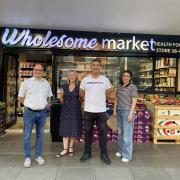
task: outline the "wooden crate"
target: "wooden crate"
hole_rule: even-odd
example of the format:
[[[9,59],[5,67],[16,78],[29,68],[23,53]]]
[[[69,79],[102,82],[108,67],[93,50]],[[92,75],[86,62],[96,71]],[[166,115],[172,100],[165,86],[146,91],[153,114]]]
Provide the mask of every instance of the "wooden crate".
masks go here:
[[[168,137],[159,138],[155,137],[153,137],[153,143],[156,144],[180,144],[180,141],[178,137],[176,140],[176,137],[172,137],[168,139]]]
[[[152,123],[152,135],[153,143],[156,144],[180,144],[180,106],[178,105],[157,105],[147,104],[148,109],[151,111]]]

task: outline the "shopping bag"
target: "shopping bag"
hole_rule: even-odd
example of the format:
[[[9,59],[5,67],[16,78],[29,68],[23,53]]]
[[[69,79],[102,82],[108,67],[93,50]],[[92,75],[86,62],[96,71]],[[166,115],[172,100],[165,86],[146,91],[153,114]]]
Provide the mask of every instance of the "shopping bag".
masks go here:
[[[111,130],[115,132],[116,130],[117,132],[117,117],[115,116],[110,116],[107,120],[107,126],[108,124],[109,128],[113,129]]]

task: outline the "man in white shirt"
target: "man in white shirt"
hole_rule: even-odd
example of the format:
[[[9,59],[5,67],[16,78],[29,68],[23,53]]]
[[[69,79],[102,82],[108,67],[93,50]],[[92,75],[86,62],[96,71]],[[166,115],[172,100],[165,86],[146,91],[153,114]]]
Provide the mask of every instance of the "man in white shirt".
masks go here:
[[[107,149],[107,127],[106,106],[106,97],[108,97],[110,93],[111,85],[109,79],[105,76],[100,74],[101,67],[101,63],[98,59],[94,59],[91,63],[91,74],[86,77],[81,81],[80,88],[80,95],[83,100],[84,98],[85,104],[84,109],[85,127],[86,131],[85,132],[85,151],[83,155],[79,161],[83,162],[91,158],[91,153],[92,137],[94,122],[96,121],[97,127],[98,125],[99,137],[99,143],[101,151],[101,160],[107,164],[111,164],[111,161],[108,156]]]
[[[44,140],[44,130],[46,121],[47,111],[47,107],[49,106],[48,102],[52,96],[52,93],[50,85],[46,79],[42,78],[43,76],[43,66],[40,64],[36,64],[33,69],[33,77],[27,79],[21,84],[18,96],[19,101],[25,106],[23,119],[24,123],[23,139],[25,160],[24,163],[25,168],[26,167],[31,167],[31,138],[32,130],[35,123],[36,125],[36,136],[35,155],[35,159],[38,163],[40,165],[44,165],[45,161],[41,156]]]

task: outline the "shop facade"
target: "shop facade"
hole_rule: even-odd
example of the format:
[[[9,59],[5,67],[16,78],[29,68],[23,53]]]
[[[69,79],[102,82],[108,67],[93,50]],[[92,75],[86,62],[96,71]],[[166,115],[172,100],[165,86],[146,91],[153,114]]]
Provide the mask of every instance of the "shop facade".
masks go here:
[[[17,102],[17,95],[20,84],[27,78],[32,76],[32,68],[35,63],[42,63],[45,71],[44,75],[52,86],[54,96],[54,100],[58,98],[58,91],[62,84],[67,82],[67,72],[71,69],[77,70],[79,81],[90,72],[90,63],[93,58],[100,58],[102,65],[102,74],[105,74],[110,80],[115,90],[119,82],[119,77],[123,70],[130,69],[133,73],[133,83],[137,85],[140,96],[145,97],[156,94],[164,99],[166,96],[177,97],[180,95],[180,36],[164,35],[115,33],[74,31],[70,31],[39,29],[16,28],[0,27],[0,77],[1,81],[0,90],[0,100],[6,102],[6,128],[17,122],[18,117],[22,117],[23,111],[23,106]]]

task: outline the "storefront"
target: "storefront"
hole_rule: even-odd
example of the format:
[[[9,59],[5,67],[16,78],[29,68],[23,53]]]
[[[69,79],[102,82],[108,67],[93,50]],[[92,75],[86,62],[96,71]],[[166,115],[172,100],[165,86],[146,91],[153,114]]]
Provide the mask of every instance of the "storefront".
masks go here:
[[[69,31],[38,29],[16,28],[8,28],[2,27],[0,30],[0,72],[1,76],[0,95],[0,100],[6,102],[6,126],[8,127],[18,122],[18,118],[22,117],[23,107],[17,102],[17,95],[18,89],[22,81],[27,78],[32,76],[32,68],[35,63],[43,63],[45,72],[44,77],[46,77],[52,86],[54,97],[54,99],[58,97],[58,90],[63,83],[66,83],[67,79],[67,73],[69,69],[77,70],[79,79],[80,81],[90,70],[90,64],[91,60],[98,57],[101,61],[102,65],[102,74],[106,74],[110,80],[115,90],[119,81],[119,76],[124,69],[130,69],[133,73],[133,83],[137,85],[140,96],[145,95],[157,94],[164,98],[166,96],[171,96],[176,97],[180,92],[180,36],[156,35],[117,33],[105,33],[77,31]]]

